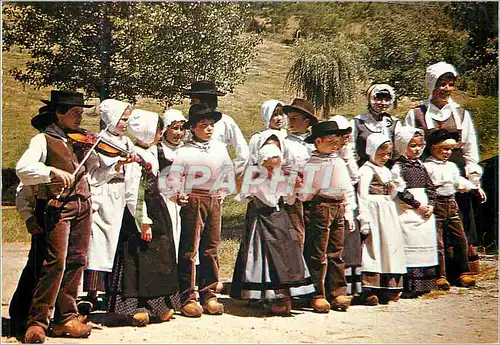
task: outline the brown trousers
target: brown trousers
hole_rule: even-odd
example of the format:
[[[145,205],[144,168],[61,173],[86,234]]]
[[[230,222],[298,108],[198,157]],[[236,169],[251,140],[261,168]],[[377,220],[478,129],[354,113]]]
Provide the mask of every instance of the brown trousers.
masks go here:
[[[181,220],[181,233],[179,246],[178,261],[179,289],[181,293],[181,300],[182,306],[190,300],[196,300],[195,286],[198,285],[200,297],[200,301],[202,304],[215,296],[215,289],[219,280],[218,252],[221,241],[221,216],[222,212],[221,199],[207,194],[203,196],[200,191],[189,195],[189,200],[188,204],[182,207],[180,212]],[[196,269],[195,265],[196,253],[199,253],[199,263],[198,277],[196,274]]]
[[[333,298],[347,294],[347,282],[345,278],[343,257],[344,241],[344,221],[345,207],[341,201],[323,197],[316,196],[312,199],[309,220],[309,225],[306,233],[305,258],[314,284],[316,288],[316,297]]]
[[[440,267],[439,277],[446,277],[445,248],[445,241],[447,241],[446,246],[452,246],[456,248],[454,251],[454,258],[459,264],[459,274],[465,273],[469,271],[468,254],[468,245],[466,236],[461,219],[459,215],[458,206],[453,195],[447,197],[437,196],[435,203],[434,214],[436,218],[438,247],[438,263]]]
[[[77,316],[76,298],[84,269],[86,265],[91,232],[91,200],[81,198],[77,196],[72,196],[63,204],[58,202],[61,207],[60,219],[52,229],[46,229],[45,235],[46,245],[46,251],[40,276],[35,289],[28,318],[28,325],[38,325],[48,329],[51,314],[55,307],[55,323],[63,323]]]

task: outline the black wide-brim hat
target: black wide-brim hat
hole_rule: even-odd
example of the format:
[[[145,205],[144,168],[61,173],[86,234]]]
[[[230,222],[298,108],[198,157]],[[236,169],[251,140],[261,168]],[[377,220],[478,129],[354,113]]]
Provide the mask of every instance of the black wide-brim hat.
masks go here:
[[[293,111],[298,112],[310,119],[310,125],[313,126],[318,123],[318,119],[315,114],[314,107],[312,103],[304,99],[299,98],[295,98],[291,105],[283,105],[283,112],[286,114]]]
[[[40,108],[39,109],[39,113],[32,118],[31,121],[31,125],[36,129],[40,131],[43,131],[46,127],[52,123],[54,123],[56,120],[55,112],[50,110],[50,106],[46,105]]]
[[[53,109],[58,106],[73,106],[77,107],[90,108],[94,105],[89,105],[84,103],[83,93],[67,91],[51,90],[51,100],[40,100],[44,103],[48,105]]]
[[[183,91],[185,95],[188,95],[192,96],[199,95],[208,95],[223,96],[227,94],[225,93],[217,90],[214,82],[210,81],[196,81],[191,84],[191,89]]]
[[[216,109],[208,107],[205,103],[199,103],[191,106],[189,110],[188,116],[188,120],[185,125],[188,127],[193,125],[200,120],[205,119],[211,119],[217,122],[222,118],[222,113]]]
[[[311,133],[304,141],[307,143],[314,143],[315,139],[326,136],[331,135],[340,135],[341,131],[338,126],[336,122],[332,121],[323,121],[325,122],[320,122],[314,125],[311,129]]]

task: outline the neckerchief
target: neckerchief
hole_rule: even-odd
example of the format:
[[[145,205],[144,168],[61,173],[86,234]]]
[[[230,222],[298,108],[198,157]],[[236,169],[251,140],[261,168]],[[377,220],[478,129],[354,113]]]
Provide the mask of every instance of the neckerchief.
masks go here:
[[[201,142],[195,141],[194,139],[189,141],[189,144],[199,149],[203,152],[208,152],[210,149],[210,141],[206,142]]]

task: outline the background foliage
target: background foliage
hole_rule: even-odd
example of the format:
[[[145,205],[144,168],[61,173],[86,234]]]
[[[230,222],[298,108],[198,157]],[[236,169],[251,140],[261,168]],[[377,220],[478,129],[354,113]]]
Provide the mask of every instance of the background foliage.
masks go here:
[[[222,90],[232,91],[236,84],[241,83],[248,64],[255,56],[254,49],[259,41],[255,35],[244,34],[248,5],[235,3],[181,3],[89,2],[85,3],[51,2],[50,3],[12,4],[5,5],[3,13],[4,23],[4,49],[8,50],[15,46],[29,53],[33,59],[27,63],[26,69],[17,68],[11,71],[17,80],[39,87],[48,86],[69,89],[84,89],[88,97],[116,97],[135,101],[138,96],[154,98],[170,105],[181,100],[183,90],[187,89],[193,80],[207,78],[214,80]]]

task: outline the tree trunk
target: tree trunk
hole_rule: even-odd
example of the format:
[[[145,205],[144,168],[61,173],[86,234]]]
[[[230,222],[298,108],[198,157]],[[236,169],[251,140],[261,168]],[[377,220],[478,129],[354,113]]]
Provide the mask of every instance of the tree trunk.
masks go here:
[[[110,83],[111,68],[110,64],[111,44],[112,36],[111,38],[112,27],[110,22],[107,16],[106,9],[106,2],[103,7],[103,14],[101,30],[101,37],[100,41],[101,43],[99,51],[101,65],[100,80],[99,93],[99,97],[101,102],[109,97],[110,93],[109,87]],[[101,118],[100,123],[101,130],[106,127]]]

